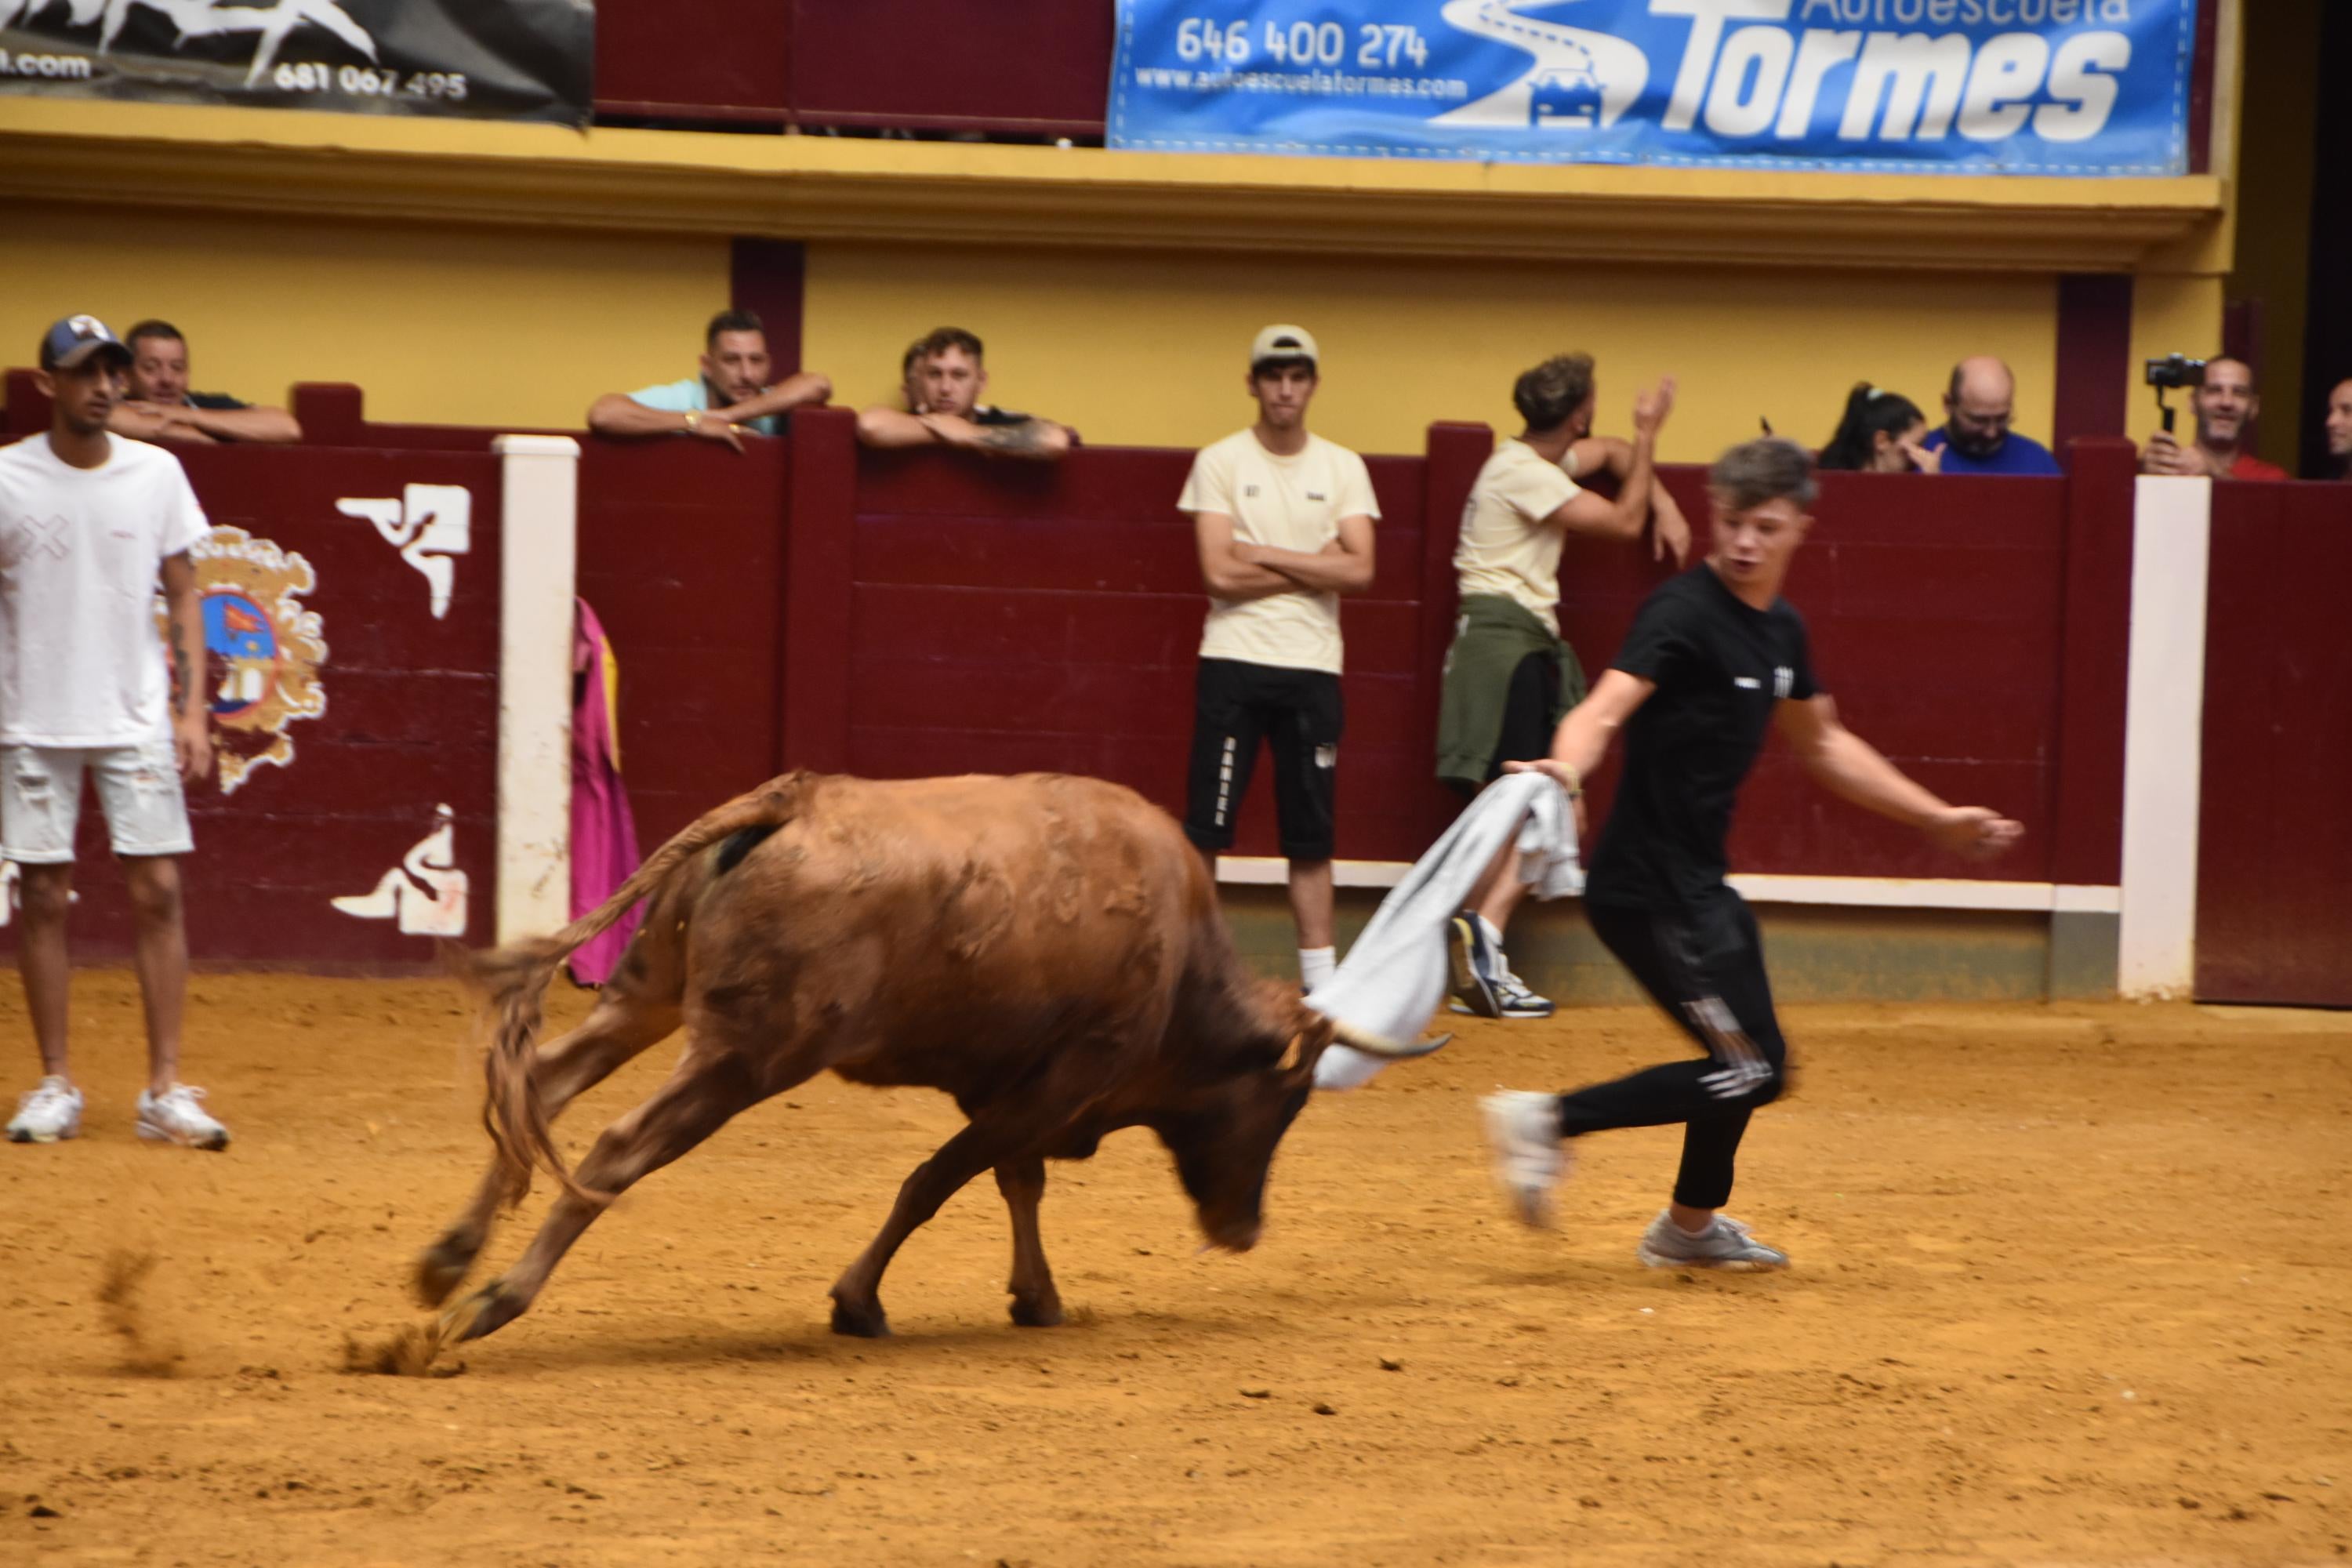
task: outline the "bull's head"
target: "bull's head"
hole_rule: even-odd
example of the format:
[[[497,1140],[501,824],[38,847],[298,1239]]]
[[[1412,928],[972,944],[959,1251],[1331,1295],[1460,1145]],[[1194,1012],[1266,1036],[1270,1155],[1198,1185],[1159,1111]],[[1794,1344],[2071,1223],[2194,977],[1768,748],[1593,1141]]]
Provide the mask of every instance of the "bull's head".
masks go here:
[[[1418,1050],[1355,1030],[1302,1005],[1296,989],[1268,983],[1260,991],[1260,1017],[1241,1050],[1225,1063],[1233,1070],[1193,1088],[1180,1103],[1155,1115],[1149,1123],[1174,1158],[1181,1181],[1195,1203],[1201,1226],[1211,1245],[1244,1252],[1255,1246],[1262,1231],[1265,1185],[1279,1142],[1312,1092],[1317,1061],[1335,1039],[1380,1056],[1418,1055]]]

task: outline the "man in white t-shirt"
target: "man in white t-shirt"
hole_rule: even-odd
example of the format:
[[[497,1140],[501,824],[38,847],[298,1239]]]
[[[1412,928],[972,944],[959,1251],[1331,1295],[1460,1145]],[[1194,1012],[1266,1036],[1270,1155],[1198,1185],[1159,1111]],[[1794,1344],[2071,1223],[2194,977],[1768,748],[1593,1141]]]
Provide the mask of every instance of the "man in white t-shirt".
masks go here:
[[[1504,763],[1548,757],[1558,721],[1585,694],[1582,670],[1558,627],[1559,563],[1569,533],[1637,542],[1654,521],[1653,554],[1683,563],[1691,540],[1687,522],[1653,471],[1656,434],[1673,404],[1672,379],[1636,397],[1633,442],[1591,435],[1598,398],[1591,355],[1558,354],[1517,377],[1512,398],[1526,425],[1519,436],[1502,441],[1474,479],[1454,558],[1461,592],[1455,635],[1444,666],[1438,745],[1438,776],[1468,795],[1501,776]],[[1513,973],[1502,948],[1504,929],[1524,893],[1514,848],[1508,845],[1454,924],[1456,1010],[1497,1017],[1548,1017],[1554,1007]],[[1615,500],[1580,488],[1573,476],[1612,473],[1618,485]]]
[[[1234,842],[1234,820],[1264,742],[1273,752],[1277,823],[1298,939],[1301,976],[1310,991],[1335,969],[1332,873],[1336,765],[1343,722],[1339,596],[1369,587],[1374,572],[1373,522],[1380,516],[1365,465],[1357,454],[1307,432],[1305,416],[1318,383],[1319,350],[1304,328],[1278,324],[1260,331],[1252,345],[1245,384],[1260,408],[1256,423],[1199,451],[1177,505],[1192,516],[1202,577],[1211,600],[1200,652],[1185,831],[1210,863]]]
[[[211,768],[201,602],[189,552],[209,527],[178,460],[162,448],[108,432],[131,355],[102,323],[85,314],[58,321],[42,339],[37,383],[53,403],[52,428],[0,451],[0,850],[19,874],[18,960],[45,1076],[5,1128],[12,1142],[53,1142],[78,1133],[83,1100],[69,1076],[67,1036],[69,976],[67,939],[76,830],[85,773],[92,778],[130,893],[149,1041],[149,1085],[137,1098],[139,1136],[218,1151],[229,1133],[201,1105],[203,1091],[177,1081],[187,958],[177,858],[193,850],[182,786]],[[155,631],[152,608],[159,568],[170,616],[170,674]]]

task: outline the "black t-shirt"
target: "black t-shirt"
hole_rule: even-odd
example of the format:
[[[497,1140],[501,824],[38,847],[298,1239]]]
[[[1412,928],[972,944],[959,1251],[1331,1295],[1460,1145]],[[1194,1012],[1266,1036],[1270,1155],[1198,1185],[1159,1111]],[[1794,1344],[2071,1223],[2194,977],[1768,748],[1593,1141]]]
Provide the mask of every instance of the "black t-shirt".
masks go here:
[[[1725,844],[1737,792],[1759,753],[1779,700],[1807,700],[1818,693],[1803,620],[1783,598],[1760,612],[1738,598],[1704,563],[1661,585],[1643,605],[1612,668],[1655,683],[1656,689],[1626,723],[1624,772],[1592,858],[1587,898],[1594,903],[1671,911],[1703,900],[1720,886],[1727,869]]]
[[[1029,423],[1033,417],[1028,414],[1003,409],[995,405],[980,405],[975,406],[969,417],[976,425],[982,426],[1003,426]]]
[[[185,400],[188,405],[203,410],[230,411],[247,408],[250,405],[228,395],[190,392],[186,395]]]

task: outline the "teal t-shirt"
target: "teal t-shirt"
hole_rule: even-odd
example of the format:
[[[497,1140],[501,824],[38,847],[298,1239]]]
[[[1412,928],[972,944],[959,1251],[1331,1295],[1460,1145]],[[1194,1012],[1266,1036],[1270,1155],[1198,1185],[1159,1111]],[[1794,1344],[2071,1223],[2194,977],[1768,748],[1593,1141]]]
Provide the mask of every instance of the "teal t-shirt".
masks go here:
[[[672,412],[708,411],[710,407],[707,383],[698,375],[667,384],[648,387],[628,394],[631,400],[649,408]],[[740,423],[761,435],[773,436],[779,434],[780,420],[776,416],[764,416]]]

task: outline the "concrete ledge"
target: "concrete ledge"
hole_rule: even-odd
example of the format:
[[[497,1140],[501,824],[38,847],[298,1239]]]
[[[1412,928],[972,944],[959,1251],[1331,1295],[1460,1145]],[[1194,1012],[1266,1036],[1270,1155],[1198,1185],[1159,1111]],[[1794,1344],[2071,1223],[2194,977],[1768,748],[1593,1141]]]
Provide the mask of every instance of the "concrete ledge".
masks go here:
[[[2009,1002],[2114,995],[2113,915],[2054,916],[2045,910],[1928,910],[1759,903],[1753,906],[1762,931],[1776,997],[1790,1002]],[[1564,1005],[1621,1005],[1643,1000],[1640,992],[1591,931],[1580,901],[1524,905],[1511,930],[1512,966],[1536,991]],[[1286,900],[1279,887],[1228,887],[1223,903],[1243,952],[1263,973],[1296,979],[1296,945]],[[1339,937],[1342,955],[1379,905],[1378,890],[1342,888],[1339,901]],[[2106,954],[2104,973],[2097,968],[2102,942]]]

